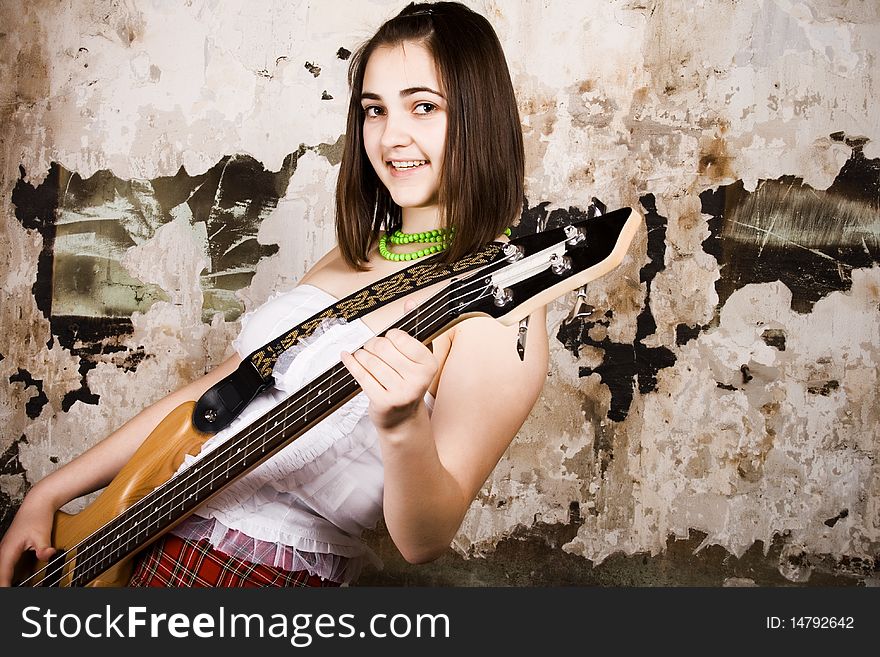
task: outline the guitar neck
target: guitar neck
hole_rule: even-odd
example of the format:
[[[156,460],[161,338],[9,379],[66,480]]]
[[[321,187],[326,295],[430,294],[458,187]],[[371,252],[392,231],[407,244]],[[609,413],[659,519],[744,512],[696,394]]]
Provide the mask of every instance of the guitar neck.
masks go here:
[[[337,363],[214,449],[154,489],[76,546],[76,573],[71,577],[72,586],[85,584],[169,530],[205,502],[330,415],[360,391],[360,386],[341,363]],[[426,343],[457,321],[476,315],[486,315],[508,325],[527,317],[536,308],[607,273],[620,264],[642,220],[631,208],[622,209],[524,238],[504,249],[505,258],[451,280],[445,287],[393,325]]]
[[[84,585],[106,570],[161,536],[235,481],[285,447],[343,405],[360,391],[359,385],[341,362],[315,377],[312,381],[272,408],[249,425],[228,438],[218,447],[154,489],[94,533],[78,547],[76,572],[71,579],[72,586]],[[454,285],[449,285],[387,329],[398,328],[427,343],[456,320],[448,310],[462,292]]]

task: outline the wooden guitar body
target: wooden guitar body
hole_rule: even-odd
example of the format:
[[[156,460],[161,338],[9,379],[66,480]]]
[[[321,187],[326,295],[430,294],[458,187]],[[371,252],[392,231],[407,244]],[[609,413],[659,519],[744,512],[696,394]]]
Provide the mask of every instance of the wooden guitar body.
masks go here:
[[[257,420],[220,441],[217,447],[177,473],[187,454],[197,455],[212,433],[202,432],[193,424],[197,401],[183,403],[162,420],[113,480],[91,504],[77,514],[56,513],[51,542],[58,552],[47,562],[19,563],[14,580],[19,586],[127,586],[132,568],[133,557],[230,484],[316,425],[360,391],[360,386],[340,361],[270,409]],[[629,207],[511,241],[502,250],[504,256],[465,275],[451,277],[448,284],[393,325],[426,344],[453,324],[473,316],[489,316],[508,326],[520,322],[539,307],[608,273],[620,264],[643,219]]]
[[[165,417],[141,445],[131,459],[93,502],[75,515],[60,511],[56,513],[52,535],[52,544],[59,552],[48,562],[37,562],[24,576],[33,578],[32,586],[70,586],[72,574],[77,563],[77,546],[94,533],[172,476],[187,454],[195,455],[210,435],[199,431],[193,427],[191,419],[195,401],[182,404]],[[133,552],[89,582],[86,586],[103,587],[126,586],[132,570],[133,558],[137,552]],[[51,564],[62,555],[64,563],[55,570]]]

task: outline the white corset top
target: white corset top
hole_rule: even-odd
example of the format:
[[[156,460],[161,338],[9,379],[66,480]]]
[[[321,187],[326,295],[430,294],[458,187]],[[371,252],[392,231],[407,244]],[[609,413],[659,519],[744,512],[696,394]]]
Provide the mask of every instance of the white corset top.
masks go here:
[[[218,550],[252,561],[292,570],[304,570],[335,581],[348,582],[356,578],[365,559],[376,559],[359,538],[364,530],[373,528],[382,515],[383,470],[377,433],[368,416],[368,398],[361,392],[311,429],[197,509],[195,518],[176,527],[173,533],[190,538],[208,538]],[[329,320],[313,334],[284,353],[274,368],[275,384],[251,402],[230,426],[210,438],[196,457],[188,456],[178,472],[216,447],[329,368],[338,363],[341,350],[353,351],[374,335],[363,321]],[[336,301],[333,296],[307,283],[273,297],[258,309],[242,317],[240,334],[233,344],[242,358]],[[430,411],[433,401],[429,394],[425,399]]]

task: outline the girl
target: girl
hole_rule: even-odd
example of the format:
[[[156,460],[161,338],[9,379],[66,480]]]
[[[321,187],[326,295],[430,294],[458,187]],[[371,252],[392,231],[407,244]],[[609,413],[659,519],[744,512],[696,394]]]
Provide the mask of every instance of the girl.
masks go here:
[[[369,553],[360,536],[383,516],[389,534],[405,559],[415,564],[433,560],[447,549],[472,501],[529,413],[545,380],[548,354],[544,310],[531,317],[528,348],[522,362],[515,349],[516,331],[489,318],[468,318],[432,341],[431,349],[398,329],[378,338],[379,332],[436,289],[440,283],[348,323],[336,322],[292,348],[275,370],[276,386],[253,401],[235,422],[205,443],[204,452],[340,359],[364,391],[276,455],[225,489],[147,550],[132,575],[131,586],[280,586],[335,585],[354,582]],[[337,247],[325,255],[290,292],[277,296],[243,319],[235,355],[207,375],[144,410],[104,440],[32,487],[0,545],[0,584],[9,585],[15,563],[29,549],[44,561],[53,551],[49,539],[54,511],[73,499],[107,485],[161,419],[184,401],[198,399],[207,389],[234,371],[243,357],[322,308],[428,255],[451,263],[493,240],[504,240],[505,229],[518,218],[523,198],[523,143],[517,109],[507,65],[496,35],[487,20],[458,3],[411,4],[383,26],[351,59],[346,143],[336,190]]]

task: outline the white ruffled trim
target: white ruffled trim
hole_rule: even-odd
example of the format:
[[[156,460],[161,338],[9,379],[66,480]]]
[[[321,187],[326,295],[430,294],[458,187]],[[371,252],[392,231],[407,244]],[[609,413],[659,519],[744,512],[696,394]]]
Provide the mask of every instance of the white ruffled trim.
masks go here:
[[[382,563],[360,538],[363,529],[373,527],[381,515],[382,472],[378,436],[367,416],[369,398],[362,392],[260,466],[251,471],[197,510],[202,524],[191,525],[189,520],[173,531],[190,538],[208,538],[216,549],[256,562],[292,570],[303,570],[341,583],[353,581],[366,561],[381,569]],[[353,351],[374,334],[362,321],[330,320],[323,323],[313,335],[299,342],[280,358],[275,370],[275,385],[257,397],[229,427],[207,440],[198,456],[187,455],[178,473],[223,444],[229,437],[256,423],[261,416],[338,362],[340,350]],[[333,297],[319,288],[303,284],[290,292],[276,294],[260,308],[241,317],[242,331],[232,344],[244,358],[278,335],[323,309]],[[425,399],[430,412],[433,408],[433,398],[429,393]]]
[[[346,441],[345,445],[339,445],[341,454],[358,448],[352,432],[367,412],[370,403],[365,393],[360,393],[271,458],[231,485],[212,500],[211,507],[218,508],[242,505],[260,489],[267,485],[277,490],[292,490],[309,482],[321,473],[314,461],[336,443]],[[286,370],[280,370],[276,376],[276,382],[266,399],[252,402],[253,410],[248,409],[230,427],[208,441],[206,448],[213,449],[228,437],[252,424],[263,414],[301,388],[310,380],[328,368],[320,366],[326,361],[338,362],[338,350],[315,349],[316,343],[323,338],[330,344],[338,346],[339,350],[352,348],[354,343],[361,344],[361,340],[350,339],[358,332],[343,332],[348,325],[340,321],[318,328],[314,334],[291,348]],[[289,366],[295,362],[297,367]]]
[[[191,541],[208,540],[212,547],[220,552],[248,562],[265,565],[290,571],[306,571],[310,574],[342,584],[349,584],[357,579],[365,563],[370,562],[380,568],[381,563],[373,552],[364,549],[356,554],[347,555],[331,551],[337,547],[315,541],[311,549],[305,550],[275,542],[264,541],[250,537],[242,532],[225,526],[217,520],[193,515],[171,530],[172,534]]]
[[[196,456],[186,455],[179,471],[204,457],[238,432],[256,423],[260,417],[338,362],[339,351],[354,350],[374,334],[364,323],[356,320],[350,324],[341,319],[324,321],[312,334],[286,351],[275,365],[275,385],[262,393],[225,429],[209,439]],[[338,441],[349,436],[368,409],[369,401],[364,393],[360,393],[271,458],[228,487],[213,500],[214,507],[241,504],[262,487],[311,463]],[[315,293],[295,306],[296,312],[280,312],[288,309],[290,292],[273,296],[264,306],[242,317],[242,331],[234,344],[239,351],[252,347],[254,328],[264,335],[269,333],[274,336],[324,307],[323,303],[314,304],[314,296],[330,296],[317,287]],[[252,325],[256,316],[283,315],[270,324],[271,329]],[[256,348],[267,342],[265,337],[262,341]],[[277,329],[283,322],[286,328]]]
[[[369,399],[361,392],[287,447],[231,485],[197,510],[211,529],[209,537],[213,546],[240,549],[239,543],[250,541],[258,555],[272,555],[266,563],[287,569],[302,569],[336,581],[352,581],[367,560],[381,568],[381,563],[359,537],[364,527],[374,520],[375,511],[353,517],[343,512],[334,516],[337,500],[329,498],[328,484],[338,485],[346,476],[345,467],[375,445],[377,437],[371,425],[355,430],[367,414]],[[337,362],[341,349],[352,351],[374,334],[358,319],[349,324],[342,319],[325,321],[314,333],[289,349],[275,366],[275,385],[260,395],[226,429],[211,437],[196,456],[186,455],[178,474],[222,445],[230,437],[256,423],[259,418]],[[295,301],[289,297],[293,292],[276,294],[263,307],[242,317],[242,330],[234,345],[244,357],[272,338],[326,306],[329,295],[316,287],[313,292],[299,288]],[[290,523],[260,513],[265,507],[286,508],[290,513]],[[325,492],[310,505],[307,500],[324,488]],[[381,518],[381,498],[372,504]],[[290,504],[291,494],[303,501]],[[328,517],[316,513],[311,507],[320,508]]]

